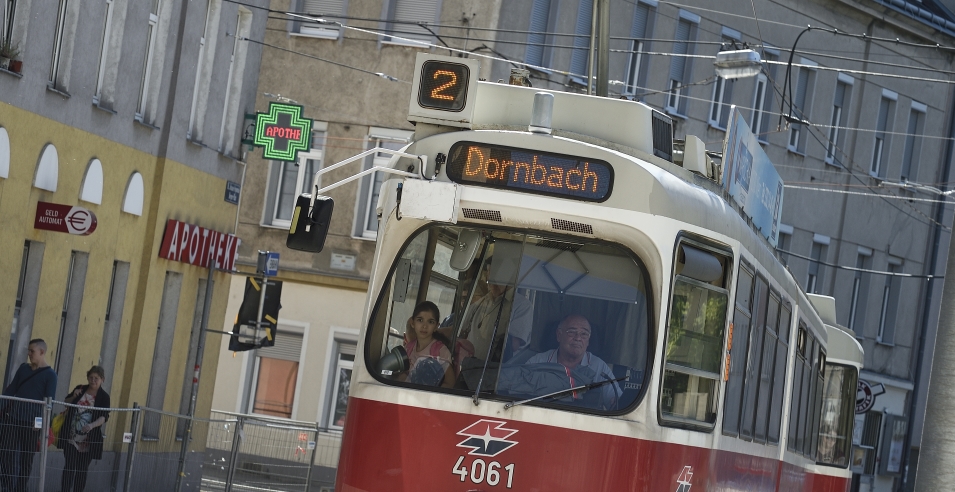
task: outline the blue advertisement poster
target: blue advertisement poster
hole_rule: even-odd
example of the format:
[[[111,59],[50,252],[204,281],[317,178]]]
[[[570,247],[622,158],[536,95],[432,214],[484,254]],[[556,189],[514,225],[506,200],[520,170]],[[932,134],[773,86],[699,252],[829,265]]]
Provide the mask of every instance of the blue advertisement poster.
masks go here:
[[[758,230],[775,248],[777,244],[779,223],[781,219],[784,183],[738,110],[733,106],[731,113],[723,149],[723,186],[740,207],[743,214],[751,219]]]

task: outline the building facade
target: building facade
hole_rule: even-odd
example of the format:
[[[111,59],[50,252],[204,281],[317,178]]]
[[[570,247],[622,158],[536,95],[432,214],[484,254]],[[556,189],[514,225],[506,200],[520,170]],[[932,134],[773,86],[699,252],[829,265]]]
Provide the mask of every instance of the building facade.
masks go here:
[[[276,346],[234,354],[228,350],[228,337],[222,337],[218,375],[213,405],[216,409],[256,413],[318,423],[333,432],[341,428],[347,403],[347,392],[375,248],[378,191],[385,176],[381,174],[350,183],[329,193],[337,202],[325,249],[318,255],[290,250],[284,247],[296,196],[310,189],[313,172],[374,147],[399,149],[410,141],[414,128],[406,119],[415,56],[440,36],[453,48],[488,50],[489,31],[468,30],[496,25],[500,2],[361,0],[342,2],[276,0],[270,5],[275,13],[263,40],[265,44],[256,111],[264,112],[273,100],[303,105],[303,115],[314,120],[311,150],[300,153],[297,162],[265,161],[259,149],[249,153],[237,233],[243,239],[236,268],[254,273],[258,250],[280,252],[278,280],[283,282]],[[322,176],[322,183],[327,185],[389,160],[390,155],[378,154]],[[244,279],[233,278],[223,331],[231,331],[243,296]],[[297,14],[317,16],[349,26],[314,23]],[[296,77],[287,76],[290,69],[296,70]]]
[[[237,38],[262,36],[267,16],[264,11],[219,0],[192,2],[176,0],[134,1],[8,0],[0,3],[0,40],[18,47],[17,64],[0,64],[0,274],[0,334],[5,385],[26,357],[27,342],[42,337],[49,344],[47,359],[59,375],[57,398],[62,399],[76,384],[84,384],[90,366],[104,366],[113,407],[141,406],[178,413],[188,412],[209,268],[206,254],[212,254],[217,267],[231,270],[238,241],[234,235],[237,207],[228,201],[227,182],[240,182],[243,168],[239,142],[243,114],[252,110],[261,49]],[[208,415],[219,347],[208,348],[196,412]],[[230,274],[216,272],[209,316],[213,321],[224,318]],[[117,414],[110,425],[128,426],[128,415]]]
[[[940,194],[950,180],[953,103],[951,50],[934,50],[935,45],[953,46],[952,11],[937,2],[840,1],[764,2],[680,3],[640,0],[610,3],[610,96],[637,99],[669,114],[675,122],[675,136],[698,135],[710,151],[721,152],[731,105],[736,105],[761,142],[786,184],[778,252],[807,292],[836,297],[839,323],[852,329],[867,353],[861,377],[877,394],[870,409],[858,408],[853,462],[858,490],[898,490],[913,481],[942,282],[928,277],[943,275],[953,211]],[[510,59],[528,62],[533,86],[561,90],[586,91],[589,38],[593,5],[592,0],[536,0],[504,4],[496,49]],[[754,47],[763,59],[763,71],[754,78],[726,80],[717,76],[712,62],[718,51]],[[506,78],[508,65],[495,61],[493,79]],[[793,66],[786,65],[794,47]]]
[[[635,0],[610,3],[610,96],[640,100],[674,118],[676,137],[698,135],[712,152],[720,152],[732,105],[740,110],[787,184],[778,253],[807,291],[836,297],[839,323],[852,329],[866,350],[866,367],[861,376],[877,393],[873,406],[858,415],[854,461],[857,490],[896,490],[913,482],[941,283],[950,234],[953,210],[937,192],[947,188],[951,173],[953,100],[951,50],[928,47],[953,45],[952,7],[934,1],[830,0],[774,2],[671,2]],[[363,312],[377,226],[375,206],[382,176],[370,177],[331,191],[337,205],[325,249],[315,256],[283,247],[295,197],[310,188],[308,177],[318,169],[374,147],[401,148],[415,129],[406,120],[414,55],[422,50],[447,55],[446,46],[482,59],[482,78],[508,81],[511,68],[528,68],[531,86],[564,91],[586,92],[593,0],[526,0],[518,2],[485,2],[378,0],[275,0],[268,30],[256,109],[264,112],[270,100],[293,100],[315,121],[311,150],[293,163],[263,161],[258,150],[249,155],[239,219],[239,268],[253,272],[257,249],[281,252],[279,279],[284,282],[278,339],[286,346],[233,355],[222,339],[214,405],[225,410],[246,411],[316,422],[329,429],[339,429],[347,400],[347,383]],[[763,71],[756,77],[734,80],[717,78],[712,62],[719,50],[750,46],[761,52]],[[383,153],[321,177],[323,186],[389,159]],[[223,330],[230,331],[242,296],[242,281],[234,278]],[[798,37],[792,67],[786,64]],[[306,15],[340,23],[310,21]]]

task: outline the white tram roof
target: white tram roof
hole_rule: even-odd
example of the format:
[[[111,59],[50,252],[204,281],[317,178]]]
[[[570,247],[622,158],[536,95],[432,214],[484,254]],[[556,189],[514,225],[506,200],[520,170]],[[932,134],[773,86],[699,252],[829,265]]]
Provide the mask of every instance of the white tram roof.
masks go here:
[[[692,136],[687,136],[687,152],[682,166],[654,155],[653,129],[654,109],[639,102],[480,81],[476,83],[473,97],[469,97],[466,110],[453,116],[444,113],[436,120],[432,111],[423,117],[415,107],[416,79],[409,120],[416,122],[416,152],[431,153],[449,147],[447,139],[489,141],[521,147],[545,149],[595,157],[600,154],[613,165],[620,160],[603,153],[615,153],[644,169],[652,178],[632,185],[644,188],[654,199],[643,201],[628,199],[624,202],[613,196],[602,205],[636,210],[667,217],[721,233],[738,241],[748,254],[747,261],[755,261],[766,275],[777,280],[781,289],[800,307],[799,311],[817,338],[824,341],[828,338],[824,323],[787,268],[778,259],[774,250],[724,198],[719,182],[720,173],[703,162],[686,162],[690,160],[707,159],[704,152],[690,152]],[[527,133],[535,95],[538,91],[554,95],[550,137]],[[569,140],[589,144],[589,149],[568,148]],[[490,134],[479,131],[464,137],[459,130],[491,130]],[[419,67],[424,58],[443,58],[422,54],[418,62]],[[687,169],[710,169],[703,175]],[[438,180],[449,180],[445,174]]]

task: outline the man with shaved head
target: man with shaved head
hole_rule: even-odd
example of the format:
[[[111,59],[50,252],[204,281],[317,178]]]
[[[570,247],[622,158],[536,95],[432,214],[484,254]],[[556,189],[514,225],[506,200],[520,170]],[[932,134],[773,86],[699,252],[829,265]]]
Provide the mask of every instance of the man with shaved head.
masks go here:
[[[3,408],[0,423],[0,490],[14,492],[26,491],[40,437],[40,429],[35,426],[36,419],[41,417],[43,408],[42,401],[45,397],[54,398],[57,384],[57,376],[46,362],[47,343],[41,339],[34,339],[29,342],[27,352],[28,362],[21,365],[16,372],[11,382],[3,391],[3,395],[20,399],[0,401]],[[38,400],[37,404],[22,400]],[[46,438],[41,444],[46,445]]]
[[[587,351],[592,331],[589,321],[582,315],[572,314],[562,319],[557,328],[556,333],[558,348],[538,354],[528,359],[527,364],[552,363],[557,363],[563,366],[571,387],[614,379],[613,374],[608,365],[598,357]],[[610,382],[592,390],[600,393],[599,406],[605,410],[610,410],[616,407],[617,398],[623,394],[616,382]],[[593,371],[595,375],[592,381],[576,381],[572,371],[580,366],[584,366]],[[571,396],[575,402],[583,399],[584,391],[574,391]]]

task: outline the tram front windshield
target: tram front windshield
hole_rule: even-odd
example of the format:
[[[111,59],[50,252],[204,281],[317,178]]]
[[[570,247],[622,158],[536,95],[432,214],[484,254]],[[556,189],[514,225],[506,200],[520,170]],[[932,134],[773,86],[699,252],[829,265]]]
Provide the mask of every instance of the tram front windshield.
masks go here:
[[[646,269],[636,257],[623,247],[602,242],[492,230],[432,225],[419,231],[402,250],[379,297],[368,336],[365,355],[370,372],[386,383],[434,391],[598,413],[621,413],[634,405],[642,393],[650,345],[650,300]],[[461,255],[473,251],[473,261]]]

